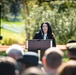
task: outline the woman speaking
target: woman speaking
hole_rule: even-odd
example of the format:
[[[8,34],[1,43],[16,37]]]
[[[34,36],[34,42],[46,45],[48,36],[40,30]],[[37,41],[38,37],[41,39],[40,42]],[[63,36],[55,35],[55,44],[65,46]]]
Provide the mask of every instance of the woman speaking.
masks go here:
[[[55,47],[56,46],[56,42],[54,36],[52,32],[52,29],[49,23],[47,22],[44,23],[44,22],[41,24],[40,31],[36,33],[33,39],[44,39],[44,40],[48,39],[52,39],[52,46]]]

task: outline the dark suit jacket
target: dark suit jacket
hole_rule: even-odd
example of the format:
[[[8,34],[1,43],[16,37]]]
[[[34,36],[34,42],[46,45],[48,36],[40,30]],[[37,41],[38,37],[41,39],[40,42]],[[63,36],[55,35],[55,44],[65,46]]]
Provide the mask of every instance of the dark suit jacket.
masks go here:
[[[43,35],[42,35],[38,33],[36,33],[33,39],[43,39]],[[51,38],[47,36],[46,40],[47,39],[52,39],[53,41],[53,47],[57,46],[56,45],[56,42],[54,37]]]

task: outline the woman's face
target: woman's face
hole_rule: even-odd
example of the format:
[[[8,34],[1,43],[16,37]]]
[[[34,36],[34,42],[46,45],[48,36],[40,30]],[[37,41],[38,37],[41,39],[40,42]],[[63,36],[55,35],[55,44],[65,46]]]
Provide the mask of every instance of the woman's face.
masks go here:
[[[44,23],[42,27],[44,34],[46,34],[48,30],[48,28],[47,24]]]

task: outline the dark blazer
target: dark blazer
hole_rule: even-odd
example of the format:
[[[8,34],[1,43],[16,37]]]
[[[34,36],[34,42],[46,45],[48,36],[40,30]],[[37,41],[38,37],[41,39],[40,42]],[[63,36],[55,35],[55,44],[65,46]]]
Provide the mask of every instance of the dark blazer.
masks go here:
[[[34,37],[33,39],[43,39],[43,35],[42,35],[37,32]],[[52,39],[53,41],[53,47],[56,47],[56,42],[54,36],[51,37],[47,36],[46,39]]]

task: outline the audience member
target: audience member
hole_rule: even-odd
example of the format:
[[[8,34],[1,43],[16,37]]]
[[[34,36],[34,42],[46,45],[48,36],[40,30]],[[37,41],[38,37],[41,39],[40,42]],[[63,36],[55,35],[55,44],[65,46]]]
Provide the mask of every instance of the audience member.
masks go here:
[[[21,68],[21,63],[17,61],[17,60],[23,56],[24,52],[21,46],[17,44],[14,44],[10,46],[6,51],[6,55],[11,57],[14,58],[17,62],[19,73],[20,74],[21,74],[22,66]]]
[[[71,59],[76,60],[76,42],[75,41],[71,41],[66,44],[67,51],[67,55],[69,59]]]
[[[19,75],[19,73],[17,69],[17,64],[15,60],[13,58],[9,57],[1,57],[0,60],[0,75]]]
[[[58,74],[56,75],[76,75],[76,61],[74,60],[70,60],[60,66],[58,70]]]
[[[27,69],[21,74],[24,75],[46,75],[37,67],[31,67]]]
[[[21,58],[17,61],[21,62],[22,66],[22,71],[23,71],[30,67],[37,66],[38,66],[38,54],[34,52],[28,51],[30,52],[25,52],[25,53],[22,58]]]
[[[13,57],[16,61],[17,60],[22,57],[24,53],[22,47],[21,46],[17,44],[13,44],[13,45],[9,47],[6,51],[6,55],[9,56]]]
[[[44,72],[46,72],[48,74],[52,75],[56,75],[57,70],[60,65],[62,64],[62,60],[63,52],[60,50],[54,47],[50,48],[46,50],[42,59],[43,66],[44,68]]]

